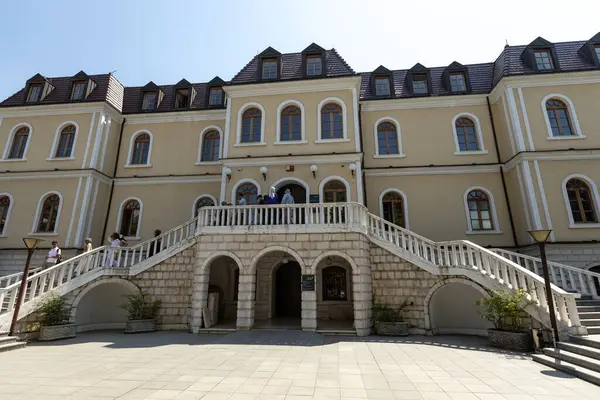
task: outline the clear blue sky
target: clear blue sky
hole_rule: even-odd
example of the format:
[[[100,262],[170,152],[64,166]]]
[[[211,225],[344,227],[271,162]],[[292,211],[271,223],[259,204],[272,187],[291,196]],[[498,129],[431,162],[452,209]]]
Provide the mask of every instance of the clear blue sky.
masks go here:
[[[256,54],[270,45],[282,52],[300,51],[313,41],[325,48],[335,47],[357,72],[374,70],[380,63],[391,69],[409,68],[417,62],[430,66],[446,65],[455,60],[464,63],[493,61],[501,51],[506,39],[511,44],[526,44],[539,35],[551,41],[586,40],[600,30],[600,3],[592,0],[535,0],[508,0],[493,2],[480,0],[430,1],[418,3],[402,1],[349,0],[261,1],[203,0],[188,1],[172,0],[159,1],[147,0],[2,0],[0,11],[0,98],[4,99],[24,86],[26,80],[38,72],[45,76],[72,76],[81,69],[90,74],[114,72],[118,79],[126,86],[142,85],[151,80],[158,84],[177,83],[182,77],[194,82],[208,81],[218,74],[227,81]]]

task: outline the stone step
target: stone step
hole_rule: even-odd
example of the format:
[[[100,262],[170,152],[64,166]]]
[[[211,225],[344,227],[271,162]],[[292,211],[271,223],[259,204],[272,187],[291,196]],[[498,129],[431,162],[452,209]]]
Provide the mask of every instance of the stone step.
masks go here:
[[[230,334],[237,331],[236,330],[235,328],[202,328],[198,330],[200,334],[216,334],[225,335]]]
[[[579,299],[577,300],[576,301],[576,305],[579,306],[600,306],[600,300],[594,299],[587,300],[583,299]]]
[[[556,348],[544,348],[543,351],[545,355],[577,365],[600,373],[600,361],[590,357],[583,355],[571,352],[567,350]]]
[[[577,306],[577,309],[579,313],[584,312],[600,312],[600,305],[598,306]]]
[[[582,345],[589,347],[595,348],[596,349],[600,349],[600,341],[593,340],[588,337],[583,336],[570,336],[569,339],[571,343]]]
[[[600,319],[600,312],[585,312],[579,311],[580,320],[587,320]]]
[[[316,333],[317,333],[328,336],[356,336],[356,331],[351,329],[345,330],[324,329],[316,329]]]
[[[600,334],[600,326],[589,326],[585,324],[583,324],[581,325],[585,326],[588,332],[588,335],[596,335]]]
[[[586,319],[581,321],[582,325],[586,326],[587,327],[593,327],[600,326],[600,319],[596,319],[592,318],[593,319]]]
[[[13,336],[0,336],[0,345],[13,343],[17,341],[18,338]]]
[[[600,386],[600,373],[594,371],[581,366],[570,363],[566,361],[543,354],[532,354],[532,360],[555,369],[565,372],[594,384]]]
[[[3,352],[17,349],[26,347],[27,343],[28,342],[23,341],[21,342],[15,341],[8,343],[4,344],[0,344],[0,353]]]
[[[600,361],[600,349],[580,344],[571,343],[565,342],[560,342],[556,344],[559,349],[567,351],[591,358]]]

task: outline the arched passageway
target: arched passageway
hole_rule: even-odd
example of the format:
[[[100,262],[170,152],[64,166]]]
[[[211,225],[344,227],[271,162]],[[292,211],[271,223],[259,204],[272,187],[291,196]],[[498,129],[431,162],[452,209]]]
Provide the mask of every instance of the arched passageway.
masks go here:
[[[208,275],[208,292],[207,301],[204,306],[209,315],[208,318],[204,318],[204,327],[220,326],[235,327],[237,308],[239,278],[240,270],[235,260],[227,256],[221,256],[212,260],[207,266],[205,271]]]
[[[325,256],[317,265],[315,270],[316,286],[317,312],[317,329],[354,330],[353,280],[353,274],[352,267],[348,261],[341,257],[336,255]]]

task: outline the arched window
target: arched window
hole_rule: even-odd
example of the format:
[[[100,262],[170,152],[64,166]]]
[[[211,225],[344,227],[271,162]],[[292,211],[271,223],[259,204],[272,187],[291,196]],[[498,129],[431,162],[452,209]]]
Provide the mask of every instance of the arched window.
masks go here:
[[[301,111],[299,107],[291,105],[284,108],[281,113],[281,134],[280,141],[298,141],[302,140],[301,127]]]
[[[325,184],[323,192],[324,196],[324,203],[341,202],[346,202],[347,200],[346,185],[342,182],[338,180],[331,180]]]
[[[570,209],[574,223],[596,223],[598,222],[591,190],[587,183],[583,180],[574,178],[569,180],[566,185],[566,187]]]
[[[567,106],[563,101],[556,99],[551,99],[546,102],[546,110],[552,133],[552,136],[556,137],[561,136],[571,136],[574,134]]]
[[[242,118],[242,128],[241,143],[257,143],[261,142],[261,137],[262,115],[261,111],[257,108],[250,108],[244,112]]]
[[[26,147],[28,142],[30,131],[28,127],[23,126],[16,131],[13,137],[10,149],[7,158],[10,159],[23,159],[25,154]]]
[[[386,220],[392,223],[401,227],[406,228],[404,205],[404,201],[402,195],[395,191],[389,191],[383,196],[382,201],[382,210],[383,214],[382,217]]]
[[[494,225],[492,215],[492,211],[489,198],[487,194],[480,190],[473,190],[468,193],[467,197],[468,213],[469,211],[470,230],[477,231],[494,230]]]
[[[9,209],[11,204],[10,205],[10,200],[9,196],[5,195],[1,196],[0,197],[0,234],[1,236],[4,232],[6,225],[6,221],[7,223]]]
[[[37,228],[36,232],[43,233],[54,232],[56,226],[60,204],[60,197],[56,194],[51,194],[44,199],[40,212]]]
[[[377,128],[378,154],[381,155],[399,154],[399,148],[398,137],[396,127],[393,123],[385,121],[379,124]]]
[[[336,103],[326,103],[321,109],[321,139],[343,139],[344,135],[342,107]]]
[[[151,140],[150,135],[146,133],[142,133],[137,136],[134,141],[130,164],[135,165],[143,165],[148,164],[148,160],[150,148],[150,144]]]
[[[213,130],[208,132],[204,134],[203,138],[201,160],[203,162],[218,161],[220,154],[220,136],[219,132]]]
[[[238,187],[236,193],[235,204],[239,203],[240,196],[239,198],[240,193],[245,200],[247,205],[254,204],[258,203],[257,202],[258,188],[252,183],[248,182],[243,184]]]
[[[478,140],[478,136],[476,131],[475,124],[470,118],[464,117],[460,117],[455,122],[455,126],[458,145],[459,148],[458,151],[476,151],[481,150],[480,144]]]
[[[73,125],[68,125],[62,129],[59,139],[58,144],[56,149],[55,158],[64,158],[71,157],[72,155],[76,132],[76,127]]]
[[[133,200],[129,200],[123,205],[122,210],[120,228],[120,233],[127,237],[137,237],[138,233],[140,213],[140,204],[137,200],[131,199]]]
[[[194,217],[197,217],[200,209],[204,207],[216,206],[214,202],[211,198],[207,197],[201,197],[196,201],[194,209],[195,210],[194,215]]]
[[[324,301],[348,301],[346,285],[346,271],[344,268],[337,266],[332,266],[322,269],[322,296]]]

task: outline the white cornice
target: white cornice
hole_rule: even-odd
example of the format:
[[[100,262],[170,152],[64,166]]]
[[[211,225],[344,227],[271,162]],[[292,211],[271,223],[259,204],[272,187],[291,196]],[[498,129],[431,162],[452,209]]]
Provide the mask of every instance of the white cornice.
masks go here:
[[[99,111],[103,111],[104,106],[104,102],[96,102],[92,103],[71,103],[47,105],[24,106],[0,108],[0,116],[8,118],[15,117],[27,117],[40,116],[74,114],[84,114]]]
[[[448,107],[486,105],[486,95],[482,94],[480,95],[448,96],[436,97],[395,99],[379,100],[373,100],[361,101],[362,111],[381,111],[424,108],[433,108]]]
[[[260,157],[233,159],[226,159],[222,161],[224,167],[262,166],[281,165],[329,164],[336,163],[343,163],[360,162],[362,159],[362,153],[350,153],[348,154],[311,155],[282,156],[280,157]]]
[[[230,98],[272,95],[326,91],[345,90],[349,90],[360,87],[361,77],[359,76],[322,79],[289,81],[281,81],[269,83],[225,86],[223,88]]]
[[[104,183],[108,184],[113,180],[93,170],[81,170],[79,171],[47,171],[25,172],[17,172],[17,171],[6,173],[0,173],[0,181],[9,180],[23,180],[44,179],[42,180],[53,179],[78,178],[83,177],[92,177]]]
[[[584,160],[593,160],[600,159],[600,151],[588,150],[571,150],[573,151],[561,152],[543,152],[521,153],[517,155],[508,162],[503,165],[503,170],[506,172],[513,170],[516,166],[524,161],[533,161],[537,160],[546,161],[561,161]]]
[[[124,115],[127,119],[127,124],[143,124],[164,123],[183,122],[206,121],[218,121],[226,119],[226,110],[198,110],[200,111],[176,112],[172,112],[156,114],[140,114]]]
[[[483,165],[479,166],[475,165],[476,166],[450,166],[428,167],[418,167],[395,169],[372,169],[364,170],[366,176],[394,176],[429,175],[467,174],[490,173],[496,173],[500,172],[500,165]]]
[[[166,177],[162,178],[152,177],[119,178],[115,178],[115,186],[134,185],[166,184],[195,183],[217,183],[221,181],[221,175],[216,176],[198,177]]]

